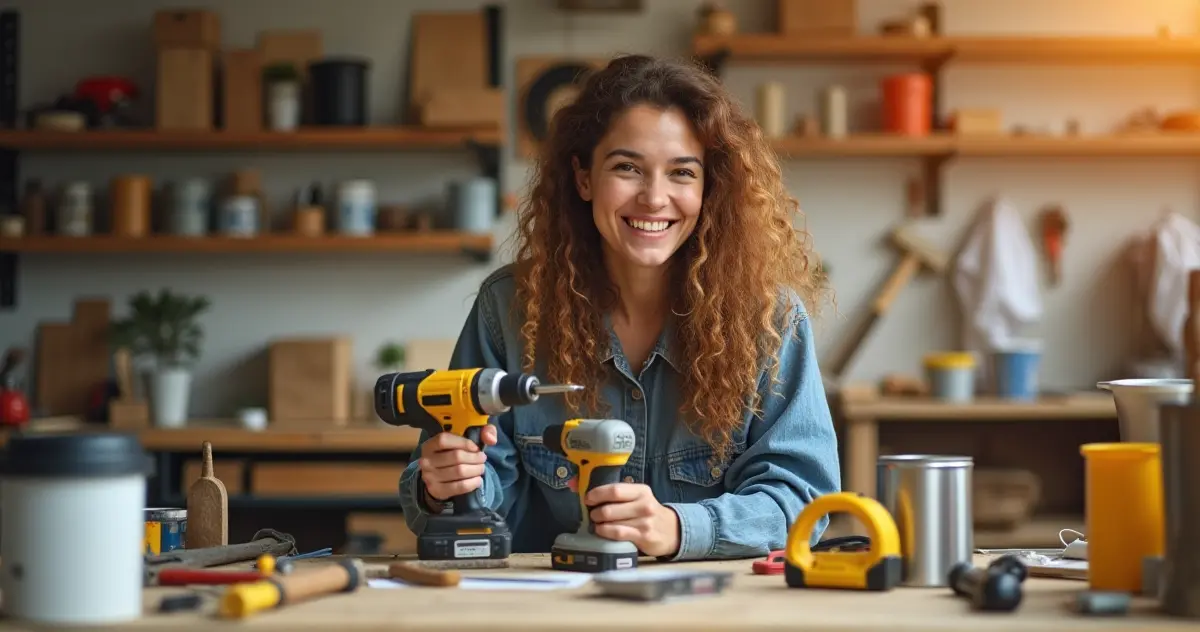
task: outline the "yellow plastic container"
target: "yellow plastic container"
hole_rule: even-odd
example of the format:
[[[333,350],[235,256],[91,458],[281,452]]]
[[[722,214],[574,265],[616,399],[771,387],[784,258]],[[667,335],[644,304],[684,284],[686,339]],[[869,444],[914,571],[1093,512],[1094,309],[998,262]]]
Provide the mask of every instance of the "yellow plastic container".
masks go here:
[[[1088,582],[1092,590],[1107,590],[1137,593],[1141,591],[1143,559],[1148,556],[1162,556],[1164,552],[1164,503],[1159,443],[1087,443],[1080,448],[1086,462],[1085,473],[1086,531],[1088,547]]]

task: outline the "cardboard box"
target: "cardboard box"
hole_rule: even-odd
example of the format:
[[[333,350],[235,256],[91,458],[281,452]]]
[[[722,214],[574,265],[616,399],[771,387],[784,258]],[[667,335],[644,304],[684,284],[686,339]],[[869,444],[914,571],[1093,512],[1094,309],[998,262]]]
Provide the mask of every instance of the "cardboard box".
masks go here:
[[[837,37],[852,37],[857,31],[857,9],[855,0],[777,0],[778,32],[782,34],[798,34]]]
[[[220,46],[220,20],[218,15],[212,11],[191,9],[161,10],[155,13],[153,24],[154,43],[157,48],[195,48],[212,51],[218,50]]]
[[[326,338],[301,338],[277,340],[271,343],[269,349],[269,410],[270,422],[274,427],[297,426],[344,426],[350,421],[353,382],[352,359],[353,346],[350,338],[330,337]]]
[[[257,132],[263,129],[263,104],[262,61],[261,54],[255,49],[240,49],[226,51],[223,56],[222,71],[222,128],[227,131],[236,132]]]
[[[212,131],[214,125],[215,96],[214,91],[214,52],[196,48],[170,48],[158,51],[156,95],[156,128],[162,130]]]
[[[1003,133],[1003,120],[1002,113],[995,109],[985,109],[971,108],[969,109],[959,109],[953,112],[949,121],[949,127],[954,133],[962,135],[994,135]]]

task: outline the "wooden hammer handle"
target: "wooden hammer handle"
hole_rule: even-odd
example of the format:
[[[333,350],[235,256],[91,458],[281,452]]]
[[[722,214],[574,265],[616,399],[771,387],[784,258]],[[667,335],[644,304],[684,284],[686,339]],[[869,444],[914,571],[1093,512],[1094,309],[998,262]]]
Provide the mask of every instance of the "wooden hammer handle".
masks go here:
[[[875,314],[883,314],[888,310],[903,288],[913,277],[918,271],[921,263],[918,257],[912,254],[906,254],[886,282],[884,286],[874,300],[872,309]]]
[[[356,590],[366,582],[365,567],[360,559],[347,559],[337,563],[323,564],[318,568],[309,569],[274,578],[283,593],[283,602],[290,604],[306,601],[318,596],[340,592]]]
[[[388,565],[388,577],[401,580],[408,583],[425,586],[450,587],[460,584],[460,575],[455,571],[424,568],[417,565],[400,562]]]

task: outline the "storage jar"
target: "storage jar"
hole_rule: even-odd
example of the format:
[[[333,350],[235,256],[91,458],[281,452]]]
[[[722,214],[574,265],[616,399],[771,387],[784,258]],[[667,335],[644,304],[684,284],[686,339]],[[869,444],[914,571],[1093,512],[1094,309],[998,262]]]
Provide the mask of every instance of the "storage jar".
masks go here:
[[[1000,398],[1018,401],[1033,401],[1038,397],[1040,390],[1039,380],[1041,352],[1041,342],[1034,340],[1020,340],[1011,342],[992,354],[992,373],[995,385],[995,394]]]
[[[222,232],[226,235],[240,237],[252,237],[258,232],[259,214],[259,202],[255,196],[242,195],[227,198],[222,205],[220,220]]]
[[[87,236],[91,234],[93,227],[93,215],[92,194],[90,185],[85,182],[73,182],[65,188],[62,199],[57,209],[56,226],[58,234],[68,236]]]
[[[974,398],[975,388],[975,361],[972,354],[964,352],[949,352],[928,355],[925,359],[924,363],[932,397],[946,401],[959,402],[969,402]]]
[[[907,73],[888,77],[882,81],[884,132],[906,136],[926,136],[931,132],[933,111],[933,89],[931,76],[920,73]]]
[[[341,183],[338,193],[338,202],[337,223],[339,232],[345,235],[368,236],[373,234],[376,222],[377,208],[376,193],[374,185],[370,180],[352,180]]]
[[[199,178],[190,178],[175,185],[168,224],[171,234],[182,236],[202,236],[209,232],[212,197],[212,186],[207,180]]]
[[[11,618],[53,626],[110,625],[136,620],[143,615],[143,553],[146,480],[153,472],[152,462],[134,435],[109,432],[69,432],[11,436],[0,467],[0,555],[5,569],[0,575],[4,614]]]

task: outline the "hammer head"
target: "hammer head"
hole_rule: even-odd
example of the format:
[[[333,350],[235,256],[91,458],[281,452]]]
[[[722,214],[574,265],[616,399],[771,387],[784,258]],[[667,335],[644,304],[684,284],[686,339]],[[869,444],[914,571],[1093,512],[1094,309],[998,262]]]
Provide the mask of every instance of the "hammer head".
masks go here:
[[[937,273],[943,273],[948,266],[948,257],[944,252],[930,244],[915,233],[910,226],[906,225],[893,230],[892,240],[906,255],[917,258],[921,263]]]

